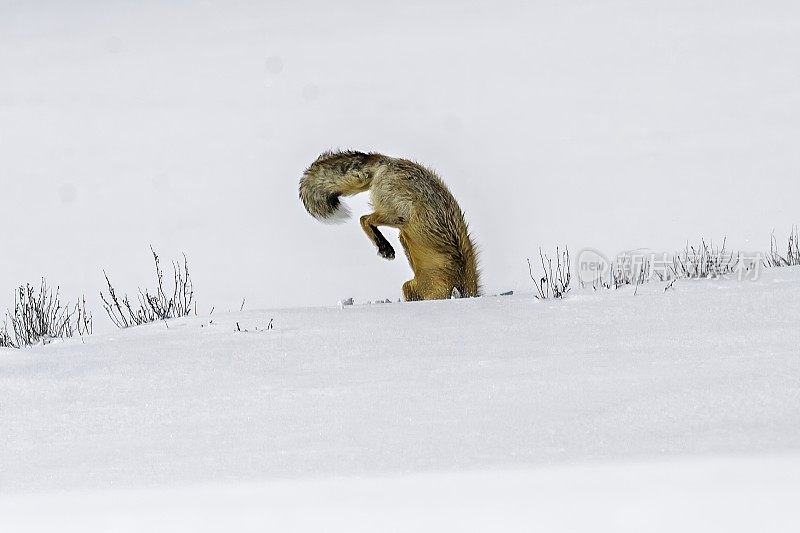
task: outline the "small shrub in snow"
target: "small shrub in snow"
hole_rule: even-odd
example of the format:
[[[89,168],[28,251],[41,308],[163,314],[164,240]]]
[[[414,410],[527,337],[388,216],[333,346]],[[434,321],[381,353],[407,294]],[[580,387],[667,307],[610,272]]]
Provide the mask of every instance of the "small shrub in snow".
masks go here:
[[[2,329],[0,329],[0,348],[11,348],[15,347],[12,339],[8,331],[7,322],[4,322]]]
[[[720,248],[709,241],[702,240],[698,246],[687,245],[684,251],[672,254],[652,252],[642,249],[624,252],[609,260],[599,252],[587,248],[580,253],[577,266],[581,287],[590,286],[595,289],[618,289],[624,286],[637,286],[653,281],[670,282],[676,279],[729,278],[746,279],[756,279],[760,267],[764,266],[764,253],[747,254],[727,250],[725,240]]]
[[[767,259],[768,266],[775,267],[796,266],[800,265],[800,241],[798,233],[798,229],[795,225],[790,233],[788,240],[788,245],[786,254],[782,255],[779,251],[774,233],[771,238],[771,249]]]
[[[712,242],[707,243],[702,239],[700,245],[696,246],[687,245],[684,251],[674,255],[672,269],[676,277],[681,279],[690,278],[699,279],[724,277],[738,273],[742,257],[741,253],[734,253],[726,250],[726,239],[720,247],[714,246]]]
[[[675,277],[672,268],[673,255],[664,253],[654,252],[647,249],[638,249],[626,251],[616,255],[613,259],[609,259],[600,251],[590,248],[585,248],[579,253],[575,268],[581,288],[590,287],[595,290],[602,289],[611,289],[615,290],[627,286],[637,286],[652,281],[668,281]]]
[[[77,335],[87,335],[92,333],[92,318],[86,307],[85,299],[79,300],[74,307],[61,305],[58,286],[54,292],[48,287],[44,277],[38,289],[29,284],[19,287],[15,296],[15,304],[13,312],[9,316],[12,330],[10,334],[6,323],[0,335],[0,346],[21,348],[56,338],[68,338]]]
[[[609,279],[607,288],[616,289],[628,285],[639,285],[649,278],[649,261],[645,256],[640,262],[635,256],[628,254],[620,254],[615,259],[611,266]]]
[[[601,280],[602,287],[610,289],[618,289],[624,286],[630,285],[638,287],[640,285],[654,280],[665,281],[673,278],[673,269],[664,267],[667,255],[650,252],[644,253],[628,252],[619,254],[611,264],[609,277],[607,281]]]
[[[556,250],[556,259],[555,266],[552,259],[551,259],[539,249],[543,275],[540,277],[534,274],[532,265],[530,259],[528,259],[529,273],[536,287],[538,299],[563,298],[570,289],[570,282],[571,278],[569,249],[565,247],[562,252],[558,247]]]
[[[159,257],[151,246],[151,251],[154,261],[157,280],[157,287],[152,293],[148,290],[139,289],[138,301],[136,305],[132,304],[129,297],[125,295],[120,299],[108,276],[104,271],[108,292],[108,297],[101,291],[100,295],[107,314],[114,324],[119,328],[123,328],[173,318],[187,316],[192,312],[193,294],[193,286],[188,268],[188,262],[184,254],[182,263],[173,261],[173,285],[169,298],[164,287],[164,275],[160,263]]]

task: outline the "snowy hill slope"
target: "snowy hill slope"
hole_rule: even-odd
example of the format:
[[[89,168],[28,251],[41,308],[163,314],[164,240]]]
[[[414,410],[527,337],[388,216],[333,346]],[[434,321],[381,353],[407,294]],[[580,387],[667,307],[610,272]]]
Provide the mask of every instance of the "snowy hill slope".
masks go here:
[[[219,523],[236,524],[239,531],[279,524],[282,531],[327,526],[355,531],[443,530],[443,524],[462,525],[458,530],[495,530],[491,524],[523,529],[534,519],[556,531],[593,523],[593,530],[687,530],[710,531],[713,525],[745,530],[769,517],[770,531],[790,530],[800,480],[800,268],[767,270],[758,281],[711,280],[678,282],[668,293],[660,282],[613,292],[576,291],[564,301],[535,301],[529,294],[468,300],[248,312],[184,319],[18,351],[0,349],[0,522],[20,530],[48,529],[68,518],[77,530],[154,530],[153,523],[173,530],[219,530]],[[36,511],[44,505],[52,511],[46,517]]]

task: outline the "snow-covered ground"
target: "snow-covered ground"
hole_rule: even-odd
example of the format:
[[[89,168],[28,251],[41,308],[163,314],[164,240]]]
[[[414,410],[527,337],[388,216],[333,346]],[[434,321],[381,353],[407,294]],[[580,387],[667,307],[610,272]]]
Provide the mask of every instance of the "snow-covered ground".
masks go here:
[[[177,320],[18,351],[0,349],[0,531],[206,531],[331,531],[794,531],[800,491],[800,268],[766,270],[757,281],[711,280],[678,282],[666,293],[662,282],[616,291],[575,291],[564,301],[536,301],[529,295],[446,301],[243,312]]]
[[[208,485],[183,488],[51,494],[0,499],[0,525],[9,525],[4,531],[115,532],[277,531],[416,532],[524,531],[649,532],[796,532],[798,517],[800,459],[782,456],[774,457],[643,462],[596,466],[573,466],[366,478],[340,478],[294,481]]]

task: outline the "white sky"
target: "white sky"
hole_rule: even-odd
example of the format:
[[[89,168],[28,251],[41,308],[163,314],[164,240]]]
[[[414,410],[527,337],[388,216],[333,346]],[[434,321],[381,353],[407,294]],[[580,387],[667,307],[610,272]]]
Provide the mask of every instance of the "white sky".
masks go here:
[[[421,161],[440,172],[465,210],[481,249],[486,290],[530,289],[525,260],[543,246],[596,247],[611,253],[638,247],[672,250],[705,236],[748,250],[768,248],[773,227],[782,238],[800,218],[797,206],[800,195],[800,4],[789,1],[691,1],[667,2],[400,2],[392,6],[370,2],[0,2],[0,310],[12,304],[14,287],[45,275],[69,297],[85,292],[94,308],[96,327],[109,327],[97,297],[104,267],[123,291],[153,282],[148,246],[151,242],[166,260],[186,251],[192,268],[200,311],[237,309],[245,296],[248,308],[328,304],[351,295],[358,299],[397,298],[410,271],[401,254],[392,264],[379,258],[355,221],[334,227],[319,224],[306,214],[297,198],[297,182],[304,168],[323,150],[336,147],[378,151]],[[357,212],[369,208],[364,195],[350,202]]]

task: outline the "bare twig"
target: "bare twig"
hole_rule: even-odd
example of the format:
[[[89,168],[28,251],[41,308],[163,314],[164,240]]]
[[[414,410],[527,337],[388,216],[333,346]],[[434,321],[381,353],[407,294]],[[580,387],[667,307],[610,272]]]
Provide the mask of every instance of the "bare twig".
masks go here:
[[[569,252],[568,247],[561,251],[558,247],[556,250],[556,262],[554,267],[553,261],[539,248],[540,258],[543,274],[540,278],[534,275],[533,268],[530,260],[528,258],[529,274],[536,288],[538,299],[563,298],[570,289],[570,282],[571,278]]]
[[[8,331],[8,327],[7,318],[6,318],[0,331],[0,348],[16,348],[14,341]]]
[[[726,250],[726,238],[720,248],[715,247],[712,241],[708,243],[703,239],[697,247],[687,245],[683,253],[676,253],[673,259],[672,271],[675,277],[683,279],[688,278],[698,279],[709,278],[717,278],[736,273],[742,258],[741,253],[734,253]]]
[[[160,258],[151,246],[157,282],[156,290],[152,293],[148,290],[138,289],[138,305],[135,309],[126,294],[120,301],[108,276],[104,271],[108,292],[108,297],[101,290],[101,298],[107,314],[112,321],[117,327],[122,328],[178,317],[188,316],[192,311],[193,295],[193,286],[185,253],[183,257],[183,262],[173,262],[173,284],[171,295],[167,296],[164,285],[164,274],[160,264]],[[196,313],[196,304],[194,308]]]
[[[66,338],[91,334],[92,330],[92,318],[86,307],[85,298],[81,298],[72,310],[60,302],[60,287],[53,292],[48,286],[46,281],[43,277],[38,290],[29,284],[19,287],[16,293],[13,314],[9,314],[7,318],[11,323],[11,334],[8,329],[8,322],[6,321],[0,334],[0,346],[21,348],[54,338]]]
[[[782,255],[779,251],[774,232],[771,237],[771,247],[770,252],[767,258],[767,265],[770,267],[775,267],[796,266],[800,265],[800,237],[797,226],[794,226],[789,235],[786,255]]]

